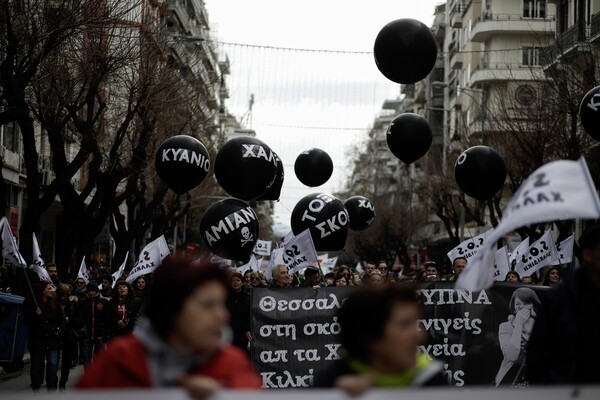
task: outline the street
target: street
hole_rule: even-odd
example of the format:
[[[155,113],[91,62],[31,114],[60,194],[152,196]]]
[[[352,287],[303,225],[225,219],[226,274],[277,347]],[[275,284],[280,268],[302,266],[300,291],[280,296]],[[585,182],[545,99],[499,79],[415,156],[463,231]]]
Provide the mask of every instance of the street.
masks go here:
[[[30,379],[29,375],[30,369],[30,364],[26,363],[24,368],[20,371],[6,374],[0,377],[0,391],[2,399],[6,399],[11,398],[10,393],[17,393],[23,395],[24,392],[31,391],[30,386]],[[83,365],[79,365],[71,370],[66,386],[68,390],[75,385],[79,377],[83,372]],[[46,391],[43,386],[39,393],[45,393]],[[59,378],[60,376],[60,370],[59,372]],[[7,393],[9,394],[7,398]]]

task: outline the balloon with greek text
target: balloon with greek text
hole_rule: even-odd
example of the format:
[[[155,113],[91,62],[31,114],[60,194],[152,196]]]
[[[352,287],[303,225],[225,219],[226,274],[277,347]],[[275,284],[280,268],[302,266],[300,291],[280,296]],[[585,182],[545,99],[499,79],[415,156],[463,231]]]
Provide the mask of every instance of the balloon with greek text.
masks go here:
[[[265,143],[258,139],[247,136],[242,136],[231,139],[222,146],[216,156],[214,169],[216,178],[220,186],[231,196],[248,201],[257,199],[267,192],[277,180],[277,156]]]
[[[373,224],[375,217],[375,208],[372,202],[368,198],[361,196],[352,196],[346,200],[344,204],[349,216],[349,229],[356,231],[364,230],[368,228]]]
[[[196,187],[204,180],[208,173],[210,166],[210,157],[208,151],[200,141],[193,137],[185,135],[179,135],[170,138],[163,142],[159,147],[155,156],[155,168],[160,179],[176,193],[180,195]]]
[[[302,152],[296,159],[294,167],[295,173],[298,179],[305,185],[310,187],[314,187],[322,185],[328,181],[332,174],[333,170],[333,163],[331,157],[324,151],[318,148],[314,148]]]
[[[341,201],[333,196],[323,193],[314,193],[304,197],[297,203],[292,212],[291,219],[291,227],[294,234],[297,235],[309,228],[316,251],[335,251],[342,250],[345,245],[349,227],[349,218],[348,213]]]
[[[506,166],[502,157],[495,149],[481,145],[470,147],[458,157],[454,167],[455,179],[460,189],[469,196],[482,201],[490,199],[496,193],[502,189],[506,178]]]
[[[579,112],[582,126],[588,135],[600,142],[600,86],[597,86],[588,92],[582,99]]]
[[[374,50],[375,63],[382,74],[391,81],[401,84],[411,84],[421,80],[429,74],[435,65],[437,54],[437,45],[430,28],[423,23],[413,19],[406,18],[392,21],[382,28],[375,39]]]
[[[386,138],[388,147],[393,154],[404,163],[408,165],[419,159],[425,155],[431,146],[433,139],[432,129],[428,121],[420,115],[413,113],[403,113],[394,119],[388,128]]]
[[[256,201],[260,201],[269,200],[275,201],[279,200],[282,187],[284,180],[284,167],[283,163],[277,154],[275,154],[277,161],[277,170],[275,182],[273,184],[266,192],[256,199]]]
[[[227,259],[246,262],[250,259],[253,250],[258,240],[259,228],[258,217],[252,208],[244,202],[237,199],[229,198],[220,201],[210,206],[205,212],[200,222],[200,233],[203,241],[206,245],[214,254]]]

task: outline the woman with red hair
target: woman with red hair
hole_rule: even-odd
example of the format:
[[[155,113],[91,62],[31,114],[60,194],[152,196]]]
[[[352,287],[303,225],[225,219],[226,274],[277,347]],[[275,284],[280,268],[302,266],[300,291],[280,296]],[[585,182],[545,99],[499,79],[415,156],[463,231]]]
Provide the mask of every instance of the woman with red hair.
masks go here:
[[[209,395],[220,388],[261,388],[261,380],[243,351],[223,342],[223,331],[228,322],[229,316],[226,305],[228,280],[228,274],[213,264],[201,265],[168,258],[156,269],[151,290],[146,301],[145,317],[139,320],[134,333],[117,338],[108,344],[106,350],[99,354],[76,386],[82,389],[103,389],[183,386],[193,398],[201,398]]]

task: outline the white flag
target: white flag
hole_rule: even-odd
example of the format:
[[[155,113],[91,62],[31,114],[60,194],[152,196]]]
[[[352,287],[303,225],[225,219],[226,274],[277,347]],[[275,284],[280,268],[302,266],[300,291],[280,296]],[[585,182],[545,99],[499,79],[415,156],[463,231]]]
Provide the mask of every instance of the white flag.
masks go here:
[[[550,265],[558,265],[565,264],[569,263],[573,261],[574,235],[571,236],[559,243],[556,247],[558,253],[558,257]]]
[[[294,235],[292,231],[289,231],[282,240],[282,246],[285,246],[289,241],[293,239],[295,235]]]
[[[42,258],[37,239],[35,233],[33,233],[33,241],[32,245],[33,249],[33,260],[32,269],[38,276],[41,281],[49,282],[52,283],[52,280],[47,271],[45,263]]]
[[[529,248],[529,237],[527,237],[521,242],[509,256],[510,265],[512,270],[514,271],[516,267],[518,261],[521,257],[522,255],[526,254]]]
[[[232,260],[223,258],[217,255],[213,255],[210,259],[210,264],[215,264],[221,268],[226,268],[231,267],[235,265],[235,262]]]
[[[115,286],[117,281],[123,274],[128,258],[129,252],[127,252],[123,262],[119,268],[116,272],[112,274],[112,288],[114,289]]]
[[[496,251],[495,255],[494,272],[494,279],[497,281],[503,281],[510,270],[509,257],[506,245],[500,249]]]
[[[573,219],[577,218],[596,219],[600,218],[600,202],[584,159],[580,157],[579,161],[569,161],[563,160],[551,162],[542,166],[526,179],[508,204],[498,225],[492,234],[486,238],[486,243],[458,278],[455,288],[477,291],[490,287],[493,283],[493,267],[496,242],[509,232],[519,227],[530,224],[539,223],[562,219]]]
[[[161,236],[148,244],[143,248],[138,260],[134,266],[126,280],[128,283],[132,283],[137,277],[151,273],[159,266],[162,261],[169,253],[165,238],[161,234]]]
[[[520,259],[517,260],[515,271],[521,276],[529,276],[543,267],[551,264],[552,261],[558,258],[558,256],[551,230],[547,230],[541,238],[532,244],[530,246],[527,252],[522,255]]]
[[[255,254],[263,256],[269,256],[271,253],[272,241],[258,240],[253,251]]]
[[[356,266],[355,269],[356,271],[360,273],[364,272],[364,269],[361,262],[359,261]]]
[[[317,256],[313,241],[309,230],[307,229],[293,238],[283,247],[284,250],[281,256],[283,263],[287,265],[291,273],[295,273],[303,268],[313,265],[317,262]]]
[[[7,266],[15,266],[25,268],[27,266],[26,262],[20,253],[14,236],[12,234],[9,223],[5,217],[0,218],[0,226],[2,241],[2,253],[4,260],[4,264]]]
[[[331,258],[327,258],[320,262],[320,266],[324,274],[331,273],[335,267],[336,263],[337,263],[338,257],[335,257]]]
[[[282,256],[284,251],[284,250],[283,246],[279,248],[272,251],[269,263],[264,271],[263,271],[266,279],[271,281],[273,274],[273,270],[275,266],[280,264],[284,264]]]
[[[446,254],[452,263],[457,257],[465,257],[468,261],[476,255],[480,248],[482,248],[485,243],[486,236],[490,235],[493,229],[468,239],[464,241],[456,247]]]
[[[245,264],[237,268],[237,272],[238,272],[243,275],[247,270],[251,270],[254,271],[258,269],[259,263],[255,256],[253,255],[252,255],[248,263]]]
[[[85,262],[85,256],[84,256],[81,263],[78,273],[77,277],[79,278],[79,277],[83,278],[86,284],[88,283],[90,279]]]

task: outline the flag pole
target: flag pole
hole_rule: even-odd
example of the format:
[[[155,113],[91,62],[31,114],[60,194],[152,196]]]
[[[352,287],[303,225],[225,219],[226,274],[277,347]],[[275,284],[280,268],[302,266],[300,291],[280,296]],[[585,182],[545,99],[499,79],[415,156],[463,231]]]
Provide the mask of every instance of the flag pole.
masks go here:
[[[32,295],[36,308],[39,308],[35,294],[29,278],[27,273],[27,269],[25,268],[23,268],[24,274]]]
[[[326,283],[321,265],[317,256],[317,262],[318,268],[320,272],[321,277],[321,281],[326,287]]]

